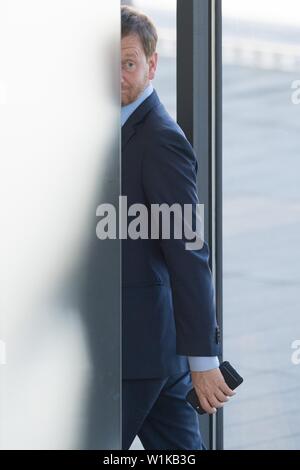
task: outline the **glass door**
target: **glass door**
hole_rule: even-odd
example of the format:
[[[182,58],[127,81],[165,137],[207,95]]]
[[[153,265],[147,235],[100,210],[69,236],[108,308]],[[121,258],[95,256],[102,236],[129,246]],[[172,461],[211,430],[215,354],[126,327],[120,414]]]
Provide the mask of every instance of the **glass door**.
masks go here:
[[[299,296],[300,274],[300,193],[299,189],[300,121],[299,76],[300,54],[300,6],[298,1],[290,0],[276,2],[247,0],[242,2],[233,0],[223,0],[223,155],[223,190],[224,210],[223,214],[224,298],[224,354],[238,369],[246,380],[224,412],[224,449],[300,449],[300,372],[299,359],[300,331]]]

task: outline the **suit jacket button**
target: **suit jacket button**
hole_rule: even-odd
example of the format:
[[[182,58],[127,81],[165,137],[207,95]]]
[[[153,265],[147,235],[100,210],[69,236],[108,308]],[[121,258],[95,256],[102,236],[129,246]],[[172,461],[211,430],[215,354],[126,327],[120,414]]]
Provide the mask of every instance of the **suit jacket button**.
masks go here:
[[[216,343],[219,344],[221,343],[221,332],[219,327],[217,327],[216,330]]]

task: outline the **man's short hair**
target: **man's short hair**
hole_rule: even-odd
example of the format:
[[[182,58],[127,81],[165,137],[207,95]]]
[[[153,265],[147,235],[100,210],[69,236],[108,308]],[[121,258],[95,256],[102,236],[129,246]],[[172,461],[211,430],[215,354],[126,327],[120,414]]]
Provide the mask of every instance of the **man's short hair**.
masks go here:
[[[158,39],[157,30],[153,23],[149,17],[130,6],[126,5],[121,5],[121,34],[122,38],[132,34],[138,35],[141,41],[147,59],[156,51],[156,47]]]

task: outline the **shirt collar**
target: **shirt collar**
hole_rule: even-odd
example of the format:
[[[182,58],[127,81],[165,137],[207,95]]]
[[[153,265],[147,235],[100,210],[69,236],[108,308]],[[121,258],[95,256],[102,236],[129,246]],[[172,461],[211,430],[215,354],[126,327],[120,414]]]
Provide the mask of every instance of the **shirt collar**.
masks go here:
[[[145,89],[139,96],[135,101],[125,106],[121,106],[121,126],[123,126],[128,119],[135,110],[151,95],[153,91],[153,87],[151,83],[149,83],[149,84]]]

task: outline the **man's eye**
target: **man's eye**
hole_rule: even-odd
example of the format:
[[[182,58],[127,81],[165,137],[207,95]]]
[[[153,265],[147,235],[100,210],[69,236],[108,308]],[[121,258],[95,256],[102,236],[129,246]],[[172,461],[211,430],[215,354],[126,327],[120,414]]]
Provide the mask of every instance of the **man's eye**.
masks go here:
[[[135,70],[136,66],[135,62],[129,61],[125,61],[122,63],[122,67],[129,72],[133,72]]]

